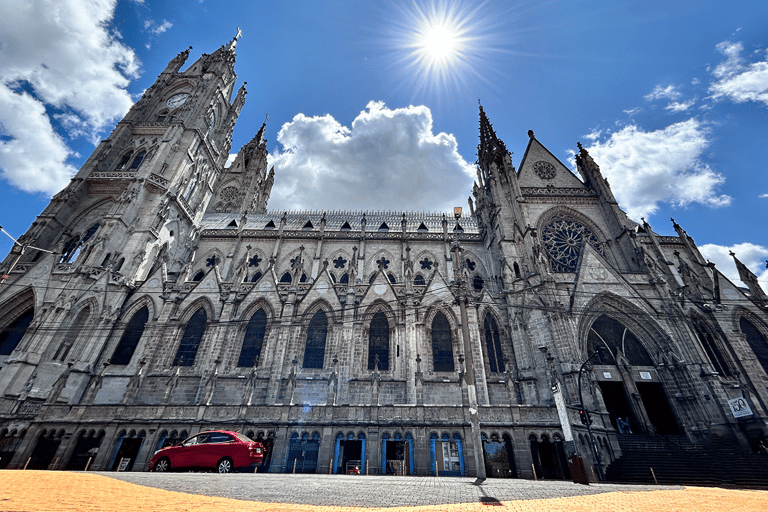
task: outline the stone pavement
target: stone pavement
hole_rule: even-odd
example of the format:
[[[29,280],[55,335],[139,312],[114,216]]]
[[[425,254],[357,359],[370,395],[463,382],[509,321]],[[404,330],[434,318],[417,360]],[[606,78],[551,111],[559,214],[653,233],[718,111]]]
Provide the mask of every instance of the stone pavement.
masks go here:
[[[80,472],[1,470],[0,475],[0,511],[33,512],[43,511],[116,512],[161,510],[167,512],[203,511],[208,512],[240,511],[255,512],[323,512],[384,511],[388,512],[487,511],[490,504],[504,510],[519,512],[564,510],[584,512],[622,511],[663,512],[685,511],[710,512],[726,510],[730,512],[768,511],[768,491],[748,491],[713,488],[688,488],[664,486],[636,486],[605,484],[585,486],[561,481],[489,480],[478,486],[469,478],[401,477],[253,474],[222,475],[191,473],[162,474],[146,473],[88,473]]]

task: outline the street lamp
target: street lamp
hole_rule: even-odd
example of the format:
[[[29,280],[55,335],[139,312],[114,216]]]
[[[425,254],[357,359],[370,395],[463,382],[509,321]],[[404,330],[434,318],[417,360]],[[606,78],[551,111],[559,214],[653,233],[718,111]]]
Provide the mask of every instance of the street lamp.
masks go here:
[[[600,354],[600,346],[598,350],[588,357],[580,367],[578,375],[578,389],[580,404],[580,415],[583,415],[581,420],[586,424],[588,435],[595,460],[595,465],[597,466],[598,476],[601,481],[605,480],[600,454],[595,443],[591,428],[591,420],[584,407],[581,381],[582,373],[591,359]],[[583,419],[586,419],[585,423]]]

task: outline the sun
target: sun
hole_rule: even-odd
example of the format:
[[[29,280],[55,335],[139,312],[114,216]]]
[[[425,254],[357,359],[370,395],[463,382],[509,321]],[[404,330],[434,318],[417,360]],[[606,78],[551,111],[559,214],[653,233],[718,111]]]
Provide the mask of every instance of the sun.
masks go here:
[[[452,64],[455,58],[461,54],[462,46],[462,38],[458,27],[446,25],[445,20],[437,23],[431,23],[418,35],[417,40],[418,51],[425,64],[432,66],[444,66]]]

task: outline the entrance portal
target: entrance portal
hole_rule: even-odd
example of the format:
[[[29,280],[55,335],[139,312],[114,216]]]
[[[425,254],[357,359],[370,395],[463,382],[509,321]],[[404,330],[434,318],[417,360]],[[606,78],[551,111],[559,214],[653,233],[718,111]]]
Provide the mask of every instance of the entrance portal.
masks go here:
[[[315,473],[317,468],[317,461],[319,449],[319,442],[320,438],[319,433],[315,432],[310,440],[308,433],[304,432],[300,440],[297,433],[293,433],[290,440],[288,457],[285,470],[286,473]]]
[[[630,433],[623,425],[625,421],[629,421],[630,427],[632,432],[642,432],[641,426],[634,414],[629,404],[625,386],[622,382],[601,381],[599,384],[607,410],[614,428],[621,433]],[[619,419],[622,420],[622,428],[619,428]]]
[[[517,478],[517,474],[512,446],[511,439],[505,434],[502,441],[499,441],[497,436],[493,436],[491,440],[483,440],[485,466],[486,468],[486,474],[488,478]]]
[[[141,437],[124,438],[119,441],[119,446],[110,471],[131,471],[132,469],[144,438]]]
[[[338,446],[336,474],[361,474],[363,471],[363,440],[340,440]]]
[[[650,421],[654,426],[659,434],[665,434],[676,435],[681,433],[679,427],[661,384],[653,382],[637,382],[636,385],[642,399],[645,409]]]

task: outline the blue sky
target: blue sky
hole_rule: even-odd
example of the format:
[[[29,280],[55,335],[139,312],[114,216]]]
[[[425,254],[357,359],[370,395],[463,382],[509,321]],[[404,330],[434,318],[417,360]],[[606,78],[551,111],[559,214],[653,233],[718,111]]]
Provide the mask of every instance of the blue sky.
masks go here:
[[[190,61],[221,46],[242,29],[237,48],[238,85],[247,80],[248,97],[234,133],[233,152],[251,139],[268,113],[266,136],[277,175],[269,209],[372,209],[444,211],[455,205],[466,207],[471,187],[478,133],[478,98],[518,165],[532,128],[538,139],[570,168],[578,140],[588,148],[608,179],[620,203],[636,221],[644,216],[659,234],[672,234],[672,216],[722,271],[736,280],[729,249],[757,273],[768,290],[768,230],[764,219],[768,205],[768,155],[764,149],[768,138],[768,1],[718,2],[621,1],[363,2],[341,0],[277,2],[192,0],[168,2],[145,0],[0,0],[0,224],[15,237],[20,236],[127,110],[176,53],[192,45]],[[12,242],[0,239],[0,252],[7,254]]]

